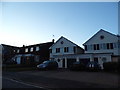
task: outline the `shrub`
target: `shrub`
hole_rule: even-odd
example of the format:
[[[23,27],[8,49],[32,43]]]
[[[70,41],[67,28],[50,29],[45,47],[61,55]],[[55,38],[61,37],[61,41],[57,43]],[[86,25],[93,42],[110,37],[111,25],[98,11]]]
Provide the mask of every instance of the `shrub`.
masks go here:
[[[107,71],[118,71],[118,65],[119,67],[118,62],[106,62],[104,63],[103,64],[104,70]]]

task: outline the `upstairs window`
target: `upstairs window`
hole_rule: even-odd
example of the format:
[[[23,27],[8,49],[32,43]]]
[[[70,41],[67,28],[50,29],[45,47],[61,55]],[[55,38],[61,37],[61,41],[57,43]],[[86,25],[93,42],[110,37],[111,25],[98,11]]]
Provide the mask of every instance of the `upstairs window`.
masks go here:
[[[100,50],[99,44],[94,44],[94,50]]]
[[[99,44],[96,44],[97,48],[97,50],[101,49],[99,48]]]
[[[27,49],[26,47],[25,52],[28,52],[28,48]]]
[[[113,49],[113,43],[107,43],[107,49]]]
[[[60,52],[60,48],[56,48],[56,53],[59,53]]]
[[[14,54],[16,51],[17,50],[13,50]]]
[[[110,43],[110,49],[113,49],[113,43]]]
[[[33,47],[31,47],[30,51],[33,52]]]
[[[17,52],[18,53],[21,51],[18,49]]]
[[[69,47],[64,47],[64,52],[69,52]]]
[[[40,49],[38,45],[36,48],[36,51],[39,51]]]
[[[97,50],[96,45],[95,43],[94,46],[94,50]]]

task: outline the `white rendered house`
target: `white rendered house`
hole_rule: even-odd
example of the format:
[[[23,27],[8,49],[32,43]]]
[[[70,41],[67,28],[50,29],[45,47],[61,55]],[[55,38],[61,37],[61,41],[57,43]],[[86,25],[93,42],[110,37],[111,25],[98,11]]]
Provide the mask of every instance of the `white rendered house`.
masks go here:
[[[49,48],[50,50],[50,59],[52,60],[56,60],[58,63],[59,68],[66,68],[72,63],[76,61],[76,59],[72,58],[73,57],[67,58],[67,56],[75,55],[76,54],[80,54],[84,53],[84,50],[80,47],[74,43],[62,36]]]
[[[85,54],[91,54],[93,55],[92,59],[93,57],[92,61],[97,61],[101,66],[102,67],[103,67],[103,63],[105,62],[109,62],[113,61],[114,62],[118,61],[118,59],[120,56],[120,36],[112,34],[112,33],[106,31],[101,29],[100,31],[99,31],[88,40],[83,44],[85,48]]]

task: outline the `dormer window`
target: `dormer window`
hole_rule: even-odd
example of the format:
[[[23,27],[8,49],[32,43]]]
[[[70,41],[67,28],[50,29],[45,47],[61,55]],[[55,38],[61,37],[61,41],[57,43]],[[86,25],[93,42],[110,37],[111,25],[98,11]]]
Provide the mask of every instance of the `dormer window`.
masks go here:
[[[18,53],[21,51],[18,49],[17,52]]]
[[[25,52],[28,52],[28,48],[27,49],[26,47]]]
[[[30,51],[33,52],[33,47],[31,47]]]
[[[38,45],[36,48],[36,51],[39,51],[40,49]]]

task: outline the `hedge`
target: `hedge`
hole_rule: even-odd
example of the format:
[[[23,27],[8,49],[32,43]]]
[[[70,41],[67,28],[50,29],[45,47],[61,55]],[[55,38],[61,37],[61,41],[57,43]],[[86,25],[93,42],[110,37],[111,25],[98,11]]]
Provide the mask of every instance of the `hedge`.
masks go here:
[[[116,62],[106,62],[104,63],[103,64],[104,70],[107,71],[118,71],[120,69],[118,68],[120,63]]]

